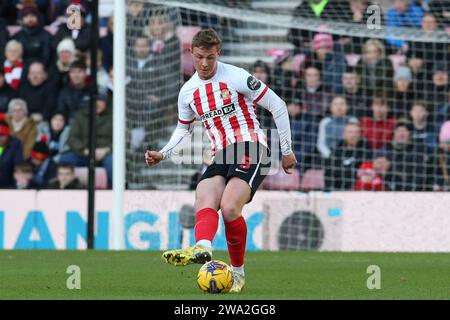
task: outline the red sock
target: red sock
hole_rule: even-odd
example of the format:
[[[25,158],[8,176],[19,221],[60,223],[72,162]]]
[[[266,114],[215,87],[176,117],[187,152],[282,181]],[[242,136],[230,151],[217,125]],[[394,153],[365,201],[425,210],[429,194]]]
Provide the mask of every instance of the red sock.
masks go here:
[[[195,236],[196,242],[203,240],[207,240],[212,241],[216,233],[218,228],[219,218],[217,211],[211,208],[203,208],[197,212],[196,217],[195,232]]]
[[[247,226],[244,218],[242,216],[230,222],[225,222],[225,230],[228,247],[231,265],[235,267],[241,267],[244,263],[244,259],[246,244],[247,230]]]

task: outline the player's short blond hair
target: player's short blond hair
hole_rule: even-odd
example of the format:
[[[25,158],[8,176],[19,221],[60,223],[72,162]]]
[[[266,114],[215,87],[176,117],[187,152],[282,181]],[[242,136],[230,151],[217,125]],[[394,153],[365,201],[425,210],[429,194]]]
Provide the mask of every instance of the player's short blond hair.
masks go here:
[[[221,40],[219,36],[213,29],[209,28],[207,29],[201,30],[194,36],[192,42],[191,47],[192,51],[196,46],[198,48],[209,49],[215,46],[220,50],[222,41]]]

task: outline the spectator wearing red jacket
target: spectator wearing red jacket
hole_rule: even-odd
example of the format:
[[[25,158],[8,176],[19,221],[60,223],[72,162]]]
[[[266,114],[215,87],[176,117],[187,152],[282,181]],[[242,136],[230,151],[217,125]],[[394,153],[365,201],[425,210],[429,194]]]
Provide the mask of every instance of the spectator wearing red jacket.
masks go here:
[[[395,124],[395,118],[388,118],[389,110],[389,106],[387,100],[379,97],[375,97],[372,102],[372,117],[363,117],[360,123],[362,130],[362,134],[366,139],[370,147],[374,150],[380,149],[385,143],[391,141],[393,136],[393,131]]]

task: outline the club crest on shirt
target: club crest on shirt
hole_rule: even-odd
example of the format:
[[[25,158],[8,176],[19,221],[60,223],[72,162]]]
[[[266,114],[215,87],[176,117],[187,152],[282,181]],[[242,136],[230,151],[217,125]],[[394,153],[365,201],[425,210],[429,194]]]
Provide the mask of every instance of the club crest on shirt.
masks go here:
[[[227,88],[222,90],[221,89],[220,96],[223,101],[224,100],[230,98],[231,98],[231,93]]]

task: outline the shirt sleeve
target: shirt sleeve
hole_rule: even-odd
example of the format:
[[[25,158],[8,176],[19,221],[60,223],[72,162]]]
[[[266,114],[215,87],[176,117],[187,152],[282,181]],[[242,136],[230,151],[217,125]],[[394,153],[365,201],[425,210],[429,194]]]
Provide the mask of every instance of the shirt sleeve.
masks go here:
[[[160,151],[163,155],[163,160],[167,159],[171,157],[173,153],[173,151],[183,140],[186,136],[190,136],[192,132],[194,127],[193,123],[187,124],[183,124],[179,122],[178,122],[177,126],[172,135],[169,141],[166,146],[163,147]]]
[[[288,155],[292,153],[291,144],[292,146],[289,118],[285,102],[279,97],[265,84],[261,81],[257,79],[245,70],[244,69],[235,67],[234,70],[231,70],[234,81],[233,85],[237,91],[249,98],[253,103],[261,106],[272,113],[280,139],[280,146],[283,155]]]
[[[292,153],[292,145],[290,125],[289,117],[287,109],[286,103],[270,89],[269,89],[262,93],[261,92],[261,97],[259,101],[258,100],[258,105],[261,106],[267,110],[272,114],[280,139],[280,144],[281,150],[283,155],[288,155]]]
[[[194,122],[195,118],[195,112],[191,109],[189,105],[186,101],[185,99],[185,95],[183,91],[180,91],[178,98],[178,122],[184,124],[190,124]]]
[[[233,84],[237,91],[242,94],[246,96],[255,103],[256,103],[264,96],[268,89],[267,85],[261,81],[257,79],[245,70],[244,69],[235,67],[235,70],[230,71],[232,72]]]
[[[160,151],[163,155],[163,159],[167,159],[171,157],[173,149],[182,142],[184,138],[192,133],[194,127],[193,123],[195,120],[195,113],[185,101],[183,91],[180,92],[178,99],[178,122],[177,126],[170,139],[166,146],[163,147]]]

